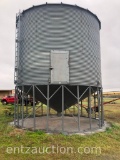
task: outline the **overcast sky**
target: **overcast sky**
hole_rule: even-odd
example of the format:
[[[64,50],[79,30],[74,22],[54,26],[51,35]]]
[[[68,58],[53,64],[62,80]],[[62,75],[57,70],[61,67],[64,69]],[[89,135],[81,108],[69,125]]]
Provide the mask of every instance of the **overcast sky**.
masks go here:
[[[102,27],[100,32],[101,36],[101,53],[102,73],[102,77],[103,87],[106,91],[107,89],[114,90],[120,90],[120,1],[118,0],[62,0],[63,3],[71,4],[75,4],[86,9],[88,9],[98,16],[101,22]],[[34,5],[38,5],[46,3],[46,1],[42,0],[0,0],[0,89],[10,89],[14,88],[14,66],[15,44],[15,19],[16,15],[19,11],[20,10],[22,11]],[[54,0],[47,0],[48,3],[59,3],[62,1]]]

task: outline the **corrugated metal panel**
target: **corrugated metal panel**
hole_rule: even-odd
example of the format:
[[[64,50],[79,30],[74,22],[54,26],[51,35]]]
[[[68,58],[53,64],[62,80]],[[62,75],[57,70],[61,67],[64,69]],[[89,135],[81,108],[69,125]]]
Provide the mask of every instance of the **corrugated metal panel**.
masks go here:
[[[61,5],[45,5],[42,7],[34,7],[26,12],[23,12],[21,17],[20,38],[21,42],[20,43],[20,55],[19,59],[20,63],[18,73],[18,84],[48,84],[50,79],[51,79],[50,74],[50,54],[51,50],[69,51],[70,55],[69,82],[71,84],[89,85],[96,86],[98,81],[99,81],[101,85],[101,71],[100,48],[99,23],[95,16],[94,16],[87,11],[73,6]]]

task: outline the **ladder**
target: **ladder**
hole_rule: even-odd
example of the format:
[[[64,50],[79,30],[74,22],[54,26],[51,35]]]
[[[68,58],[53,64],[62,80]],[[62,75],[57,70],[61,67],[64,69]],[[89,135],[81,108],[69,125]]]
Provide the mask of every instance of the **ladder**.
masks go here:
[[[16,23],[15,38],[15,62],[14,77],[14,83],[16,84],[18,81],[18,75],[19,63],[19,59],[20,45],[20,21],[21,15],[20,11],[17,15],[16,13]]]

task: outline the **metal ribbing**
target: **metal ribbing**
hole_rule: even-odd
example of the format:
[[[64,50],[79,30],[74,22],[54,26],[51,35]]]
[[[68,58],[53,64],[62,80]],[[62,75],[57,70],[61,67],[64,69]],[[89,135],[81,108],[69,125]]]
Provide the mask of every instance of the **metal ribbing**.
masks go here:
[[[51,50],[62,50],[69,51],[70,55],[70,84],[91,85],[96,86],[98,81],[101,83],[100,49],[99,30],[99,24],[97,19],[91,14],[85,10],[73,6],[61,5],[46,5],[42,7],[34,7],[26,12],[23,12],[21,19],[20,36],[21,41],[20,44],[20,57],[19,62],[20,60],[19,73],[19,84],[48,84],[50,77],[50,69],[49,71],[50,63],[50,54]]]

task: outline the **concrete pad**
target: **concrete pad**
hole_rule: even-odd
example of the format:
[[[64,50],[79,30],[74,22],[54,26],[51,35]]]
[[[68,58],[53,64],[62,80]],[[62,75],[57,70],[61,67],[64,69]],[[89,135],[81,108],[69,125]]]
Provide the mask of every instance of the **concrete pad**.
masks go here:
[[[59,117],[55,115],[50,115],[49,118],[48,125],[49,123],[49,128],[48,132],[51,133],[65,133],[66,135],[69,134],[77,133],[78,134],[89,134],[101,131],[103,131],[103,130],[99,128],[99,121],[95,119],[91,119],[92,124],[91,127],[91,131],[90,129],[90,125],[89,118],[84,117],[80,117],[80,131],[78,131],[78,117],[76,116],[72,117],[68,116],[64,116],[64,132],[62,132],[62,117]],[[37,117],[35,118],[36,130],[42,130],[46,131],[47,127],[47,116],[40,116],[42,117]],[[33,130],[34,123],[34,119],[32,118],[26,118],[28,119],[24,119],[23,125],[23,129],[24,128],[28,129]],[[21,127],[22,123],[22,120],[19,120],[19,124]],[[107,127],[104,127],[104,131],[105,129]],[[16,123],[17,125],[17,122]]]

